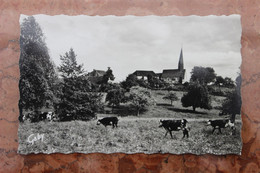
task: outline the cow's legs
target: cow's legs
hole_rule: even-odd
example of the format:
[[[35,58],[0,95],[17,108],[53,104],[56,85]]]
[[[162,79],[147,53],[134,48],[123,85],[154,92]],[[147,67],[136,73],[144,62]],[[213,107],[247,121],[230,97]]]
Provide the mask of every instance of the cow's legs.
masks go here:
[[[188,131],[189,130],[185,129],[183,131],[183,139],[186,135],[188,139],[189,137]]]
[[[170,134],[172,139],[173,139],[172,132],[173,131],[169,131]]]
[[[167,129],[164,137],[166,137],[168,132],[168,131]]]
[[[215,126],[212,131],[212,135],[213,134],[215,130]]]
[[[222,134],[221,129],[220,127],[219,129],[219,133]]]
[[[182,139],[185,138],[186,134],[184,129],[183,131],[183,135]]]

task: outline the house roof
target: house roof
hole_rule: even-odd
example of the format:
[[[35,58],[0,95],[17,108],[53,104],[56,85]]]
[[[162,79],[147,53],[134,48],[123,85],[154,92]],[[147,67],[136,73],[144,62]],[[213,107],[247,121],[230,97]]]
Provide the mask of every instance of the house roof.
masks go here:
[[[185,72],[185,68],[184,70],[172,69],[167,69],[163,70],[163,72],[161,76],[163,78],[168,78],[175,79],[173,78],[179,77],[184,78]]]
[[[87,74],[87,76],[92,77],[99,77],[104,76],[104,75],[106,72],[102,70],[96,70],[94,69],[93,71]]]
[[[156,74],[152,71],[136,70],[133,74],[137,76],[149,76],[147,75],[155,76]]]

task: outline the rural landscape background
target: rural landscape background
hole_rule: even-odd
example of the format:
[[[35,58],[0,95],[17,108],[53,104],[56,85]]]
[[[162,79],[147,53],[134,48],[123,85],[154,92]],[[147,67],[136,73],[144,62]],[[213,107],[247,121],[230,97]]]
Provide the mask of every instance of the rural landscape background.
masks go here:
[[[202,154],[206,153],[223,154],[240,154],[242,146],[240,137],[241,121],[240,113],[241,103],[240,89],[241,81],[241,75],[237,72],[237,78],[233,79],[227,76],[222,76],[216,73],[213,66],[193,66],[190,79],[184,80],[185,69],[185,57],[180,49],[178,69],[178,75],[164,76],[164,72],[157,74],[137,69],[137,71],[129,74],[120,82],[114,81],[117,76],[112,66],[101,70],[94,70],[87,73],[83,64],[79,64],[77,60],[77,52],[72,48],[60,56],[60,64],[56,65],[49,54],[48,46],[45,41],[45,36],[40,26],[34,18],[30,16],[24,19],[21,24],[20,47],[21,45],[20,68],[21,76],[19,85],[20,93],[19,107],[20,111],[19,122],[19,153],[23,154],[34,153],[52,153],[56,152],[67,153],[76,152],[89,153],[98,152],[111,153],[115,152],[134,153],[140,152],[149,153],[173,153],[178,154],[187,153]],[[182,131],[173,132],[173,140],[168,133],[165,137],[165,128],[159,128],[160,120],[166,119],[187,119],[189,130],[189,138],[182,138]],[[230,119],[236,126],[232,129],[228,128],[222,129],[222,135],[216,130],[212,135],[212,127],[207,125],[209,119]],[[117,116],[119,120],[117,128],[107,127],[97,124],[97,120],[106,117],[112,117]],[[44,112],[53,112],[49,119],[42,116]]]

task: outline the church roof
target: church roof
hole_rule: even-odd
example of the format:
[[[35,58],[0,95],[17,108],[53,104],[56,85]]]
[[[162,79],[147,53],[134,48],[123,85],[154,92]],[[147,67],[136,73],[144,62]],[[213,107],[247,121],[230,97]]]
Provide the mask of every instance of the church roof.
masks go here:
[[[184,70],[172,69],[167,69],[163,70],[163,72],[161,76],[163,78],[168,78],[173,79],[177,77],[179,77],[184,78],[185,72],[185,68]]]
[[[96,70],[94,69],[93,71],[87,74],[87,76],[92,77],[99,77],[103,76],[106,72],[102,70]]]

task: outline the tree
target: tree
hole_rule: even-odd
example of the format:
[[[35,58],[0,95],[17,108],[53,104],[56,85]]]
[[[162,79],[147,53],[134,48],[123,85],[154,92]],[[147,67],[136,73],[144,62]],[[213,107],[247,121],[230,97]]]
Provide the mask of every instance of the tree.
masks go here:
[[[230,119],[231,119],[232,122],[235,122],[235,116],[241,112],[241,103],[242,105],[241,96],[241,80],[242,82],[241,74],[239,74],[239,75],[236,79],[236,87],[234,91],[229,94],[228,95],[224,101],[222,105],[222,112],[224,112],[231,115]]]
[[[113,86],[113,84],[112,83],[108,83],[109,80],[113,81],[115,78],[113,74],[113,72],[111,68],[109,66],[108,69],[104,75],[103,76],[101,81],[97,83],[102,85],[100,86],[99,90],[102,92],[106,92],[112,88]]]
[[[234,81],[230,78],[229,77],[225,77],[224,80],[224,86],[230,88],[236,87],[235,86]]]
[[[73,49],[71,47],[70,51],[65,53],[65,55],[60,57],[61,61],[61,65],[58,68],[61,74],[63,80],[61,84],[62,91],[60,97],[60,101],[57,106],[59,112],[59,116],[61,121],[74,120],[78,119],[85,120],[95,116],[95,114],[98,110],[102,109],[102,105],[101,101],[102,95],[100,94],[90,92],[91,88],[91,85],[84,73],[83,65],[78,65],[76,59],[76,55]]]
[[[163,99],[168,100],[170,100],[172,106],[172,103],[173,101],[177,101],[178,99],[177,95],[175,95],[177,94],[173,92],[169,92],[166,96],[163,97]]]
[[[222,85],[223,86],[225,82],[224,78],[221,76],[216,76],[216,79],[215,84],[220,87]]]
[[[19,84],[20,94],[19,107],[20,113],[19,120],[22,122],[23,110],[32,110],[36,112],[43,107],[53,107],[53,102],[55,87],[55,82],[58,78],[55,69],[54,65],[50,58],[46,44],[44,35],[40,26],[36,21],[34,17],[31,16],[25,19],[21,25],[20,45],[21,51],[19,63],[20,71],[20,79]],[[36,117],[39,114],[35,114]]]
[[[139,116],[141,110],[145,109],[148,106],[152,105],[154,102],[154,100],[152,96],[150,91],[148,89],[137,86],[131,87],[129,93],[127,93],[128,99],[128,101],[130,101],[132,106],[134,107],[137,113],[137,116]]]
[[[107,101],[109,106],[112,106],[112,113],[114,109],[114,107],[118,107],[120,104],[120,103],[124,102],[125,98],[124,93],[125,95],[125,92],[123,88],[122,88],[118,85],[116,85],[113,89],[109,90],[106,97],[106,101]]]
[[[134,86],[138,86],[139,85],[138,82],[137,76],[133,74],[129,74],[126,79],[126,80],[121,82],[122,87],[128,91],[129,91],[130,88]]]
[[[206,109],[211,109],[211,102],[210,97],[208,92],[207,87],[197,82],[190,85],[188,89],[188,93],[184,95],[181,99],[182,105],[183,107],[187,107],[192,106],[194,112],[197,107],[198,107]]]
[[[107,84],[109,80],[113,81],[115,78],[113,74],[113,72],[111,68],[109,66],[108,69],[104,75],[102,79],[102,83],[105,84]]]
[[[200,67],[196,66],[192,69],[191,74],[191,82],[195,82],[198,81],[199,83],[207,85],[208,83],[213,82],[214,82],[214,81],[216,77],[216,75],[214,69],[210,67]]]

